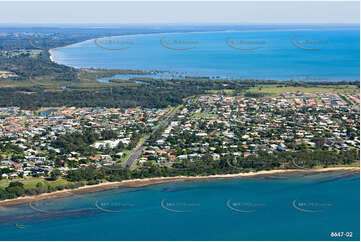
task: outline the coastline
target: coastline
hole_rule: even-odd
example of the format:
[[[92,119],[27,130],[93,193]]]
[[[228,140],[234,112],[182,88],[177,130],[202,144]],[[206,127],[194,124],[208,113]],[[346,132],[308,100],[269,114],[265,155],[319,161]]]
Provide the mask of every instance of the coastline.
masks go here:
[[[54,49],[50,49],[48,51],[50,60],[51,62],[56,63],[54,58],[52,54],[52,50]],[[55,49],[57,48],[53,48]]]
[[[87,40],[83,40],[85,41],[78,42],[63,46],[52,48],[48,49],[49,57],[51,62],[58,64],[55,59],[52,52],[54,50],[56,50],[72,46],[78,44],[88,41],[90,41],[94,39],[89,39]],[[68,65],[67,65],[65,66],[72,67]],[[73,68],[75,68],[74,66]]]
[[[54,50],[61,49],[76,45],[80,45],[87,42],[92,42],[98,39],[109,38],[132,38],[146,36],[153,36],[189,34],[225,33],[264,32],[287,31],[291,32],[304,31],[319,31],[318,29],[306,28],[308,29],[299,28],[301,29],[295,28],[291,29],[285,28],[286,29],[262,30],[231,30],[199,31],[184,31],[151,33],[120,34],[111,35],[109,36],[95,37],[70,44],[49,49],[50,56],[50,60],[55,63],[77,69],[87,69],[92,68],[99,69],[112,70],[116,69],[123,70],[131,70],[145,72],[186,72],[191,76],[221,76],[225,78],[229,75],[229,70],[223,69],[215,69],[212,73],[206,68],[200,68],[192,70],[185,70],[188,68],[182,67],[169,69],[169,66],[155,66],[151,68],[137,65],[139,64],[127,66],[122,65],[120,66],[99,65],[99,63],[94,65],[86,62],[76,63],[71,64],[66,62],[66,58],[62,58],[61,62],[55,58],[52,51]],[[256,73],[250,74],[239,73],[235,70],[231,71],[237,73],[231,78],[238,79],[250,79],[269,80],[290,81],[291,76],[277,73],[271,74],[269,76],[261,75],[261,76]],[[331,75],[328,73],[320,75],[322,81],[330,81],[334,82],[343,81],[351,81],[359,80],[359,74],[352,75]],[[351,31],[354,28],[350,28]],[[332,28],[327,30],[332,30]],[[300,72],[302,72],[301,68]]]
[[[94,185],[88,185],[73,189],[67,189],[50,193],[46,193],[32,196],[25,196],[12,199],[0,200],[0,208],[4,206],[13,206],[25,204],[34,201],[46,200],[62,198],[72,196],[78,194],[82,194],[102,191],[120,188],[121,187],[129,187],[131,188],[142,187],[164,183],[179,182],[197,180],[231,178],[253,177],[279,174],[300,173],[317,173],[337,171],[356,171],[360,172],[360,167],[334,167],[330,168],[304,169],[284,169],[244,173],[228,174],[217,175],[201,176],[188,176],[166,177],[161,177],[137,179],[133,179],[116,182],[106,182]]]
[[[52,55],[52,51],[55,50],[60,49],[87,42],[94,41],[94,43],[96,39],[109,38],[129,37],[148,36],[154,35],[171,34],[177,34],[200,33],[211,33],[216,32],[214,33],[221,32],[238,32],[236,31],[210,31],[198,32],[192,31],[190,32],[170,32],[150,33],[142,33],[132,34],[105,36],[104,37],[92,38],[78,42],[77,42],[63,46],[52,48],[48,50],[50,60],[53,62],[58,64],[55,60],[54,56]],[[80,68],[74,67],[69,65],[65,65],[67,66],[79,69],[82,69]]]
[[[52,48],[47,51],[49,52],[51,61],[56,63],[55,59],[54,58],[51,53],[52,50],[60,49],[68,47],[75,45],[80,44],[91,41],[95,41],[96,39],[109,38],[129,37],[148,36],[156,35],[169,34],[183,34],[206,33],[231,32],[243,32],[243,31],[227,30],[222,30],[218,31],[200,31],[180,32],[170,32],[150,33],[139,33],[133,34],[115,35],[107,36],[92,38],[77,42],[67,45],[59,47]],[[246,32],[252,32],[250,31],[245,31]]]

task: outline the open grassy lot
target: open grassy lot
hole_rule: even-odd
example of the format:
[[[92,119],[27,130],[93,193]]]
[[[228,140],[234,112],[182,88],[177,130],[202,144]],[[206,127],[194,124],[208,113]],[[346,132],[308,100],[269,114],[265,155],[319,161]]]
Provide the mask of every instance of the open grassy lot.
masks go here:
[[[207,91],[207,93],[212,94],[224,94],[222,93],[227,94],[231,94],[235,91],[231,89],[224,89],[222,90],[211,90]]]
[[[52,187],[56,187],[56,186],[69,184],[72,182],[69,182],[62,178],[58,178],[57,180],[53,181],[47,181],[42,178],[33,178],[29,177],[29,178],[20,179],[8,180],[2,179],[4,180],[0,180],[0,186],[1,188],[5,188],[7,187],[9,183],[8,181],[14,181],[12,182],[19,181],[24,184],[24,188],[27,189],[31,188],[35,188],[38,183],[41,182],[44,184],[48,184]]]
[[[278,85],[274,84],[276,85],[259,85],[255,87],[249,89],[247,92],[254,93],[262,93],[267,97],[274,97],[278,96],[283,93],[289,92],[290,93],[294,93],[301,92],[305,94],[309,94],[314,95],[317,93],[333,93],[338,94],[336,93],[347,94],[359,94],[359,89],[357,86],[353,85],[319,85],[312,87],[302,87],[286,86]]]
[[[39,110],[35,110],[39,113],[49,110],[55,110],[52,112],[57,112],[61,111],[65,109],[64,107],[43,107],[41,108],[37,109]]]
[[[28,182],[24,182],[24,187],[27,189],[32,187],[36,187],[36,184],[39,182],[41,182],[45,184],[49,184],[52,187],[56,187],[56,186],[69,184],[71,182],[69,182],[62,178],[60,178],[54,181],[46,181],[43,179],[36,180]]]

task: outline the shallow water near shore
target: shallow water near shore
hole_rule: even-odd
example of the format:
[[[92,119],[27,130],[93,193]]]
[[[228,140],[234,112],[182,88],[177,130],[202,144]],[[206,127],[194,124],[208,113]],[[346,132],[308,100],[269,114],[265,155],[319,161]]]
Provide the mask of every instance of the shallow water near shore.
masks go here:
[[[359,240],[360,236],[359,226],[360,202],[359,195],[360,177],[358,172],[332,171],[334,172],[283,174],[258,177],[216,179],[170,183],[137,188],[123,188],[74,196],[55,200],[39,201],[26,205],[0,209],[0,240],[289,240]],[[352,237],[334,238],[330,236],[331,232],[352,232]]]

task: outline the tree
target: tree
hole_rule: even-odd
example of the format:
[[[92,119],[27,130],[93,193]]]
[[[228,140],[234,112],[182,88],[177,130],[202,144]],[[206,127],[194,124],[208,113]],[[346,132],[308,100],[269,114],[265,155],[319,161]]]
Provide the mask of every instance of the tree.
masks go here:
[[[61,176],[61,173],[58,169],[54,169],[51,173],[50,175],[52,180],[57,180],[58,177]]]
[[[37,188],[39,194],[43,193],[48,192],[48,188],[47,184],[41,183],[43,182],[39,182],[36,184],[36,188]]]
[[[6,189],[7,192],[16,196],[21,196],[25,193],[24,184],[20,182],[11,182]]]

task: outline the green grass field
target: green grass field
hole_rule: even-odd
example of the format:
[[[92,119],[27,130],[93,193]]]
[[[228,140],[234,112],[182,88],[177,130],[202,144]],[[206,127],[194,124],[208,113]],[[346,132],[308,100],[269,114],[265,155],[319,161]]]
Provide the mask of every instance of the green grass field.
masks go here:
[[[317,87],[289,87],[277,85],[259,85],[257,86],[252,88],[246,91],[246,92],[255,93],[264,93],[266,98],[267,97],[276,97],[283,93],[289,92],[290,93],[294,93],[301,92],[305,94],[306,97],[308,93],[309,94],[314,95],[317,93],[333,93],[338,94],[336,93],[345,94],[359,94],[360,91],[358,87],[354,85],[337,85],[339,86],[332,85],[334,86],[326,85],[317,85]]]
[[[219,116],[217,114],[203,113],[195,113],[190,117],[195,118],[200,118],[204,119],[209,118],[215,118]]]
[[[207,91],[207,93],[212,94],[219,94],[223,93],[227,94],[231,94],[235,91],[232,89],[224,89],[222,90],[211,90]]]
[[[11,182],[19,181],[24,184],[24,187],[25,189],[34,188],[36,187],[37,183],[41,182],[45,184],[49,184],[51,187],[55,187],[60,185],[64,185],[71,184],[71,182],[69,182],[62,178],[59,178],[55,181],[46,181],[45,179],[41,178],[34,178],[30,177],[28,178],[23,178],[25,179],[21,181],[18,179],[11,180]],[[5,180],[0,180],[0,188],[6,188],[8,185],[10,180],[7,180],[3,179]]]

